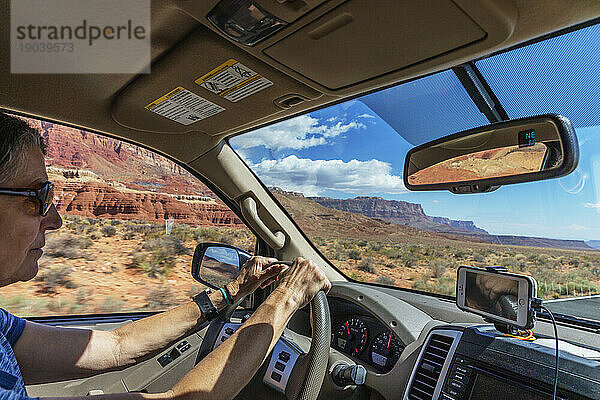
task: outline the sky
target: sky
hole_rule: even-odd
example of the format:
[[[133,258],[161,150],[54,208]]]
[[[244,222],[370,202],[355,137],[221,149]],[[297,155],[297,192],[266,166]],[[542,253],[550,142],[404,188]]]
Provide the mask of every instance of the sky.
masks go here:
[[[600,95],[600,41],[596,40],[600,32],[596,25],[588,28],[482,60],[476,63],[511,119],[553,112],[561,114],[572,120],[579,141],[580,159],[577,169],[566,177],[537,182],[503,186],[495,192],[471,195],[455,195],[446,191],[408,192],[402,182],[402,171],[406,152],[415,146],[440,137],[489,123],[472,102],[453,73],[447,71],[298,117],[233,138],[229,142],[267,186],[277,186],[285,190],[301,192],[307,196],[324,196],[336,198],[353,198],[357,196],[376,196],[421,204],[427,215],[474,221],[476,225],[492,234],[517,235],[563,239],[600,240],[600,114],[598,110]]]

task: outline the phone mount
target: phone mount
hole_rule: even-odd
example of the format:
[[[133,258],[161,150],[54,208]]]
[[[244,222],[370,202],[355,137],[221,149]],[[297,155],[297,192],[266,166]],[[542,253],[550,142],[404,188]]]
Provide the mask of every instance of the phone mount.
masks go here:
[[[510,324],[494,321],[484,316],[484,320],[489,323],[493,323],[496,330],[502,333],[510,335],[519,336],[521,330],[517,327]],[[508,272],[507,268],[502,266],[488,266],[484,268],[490,272]],[[506,298],[498,301],[504,301],[508,307],[514,307],[510,299]],[[532,317],[535,321],[535,312]]]

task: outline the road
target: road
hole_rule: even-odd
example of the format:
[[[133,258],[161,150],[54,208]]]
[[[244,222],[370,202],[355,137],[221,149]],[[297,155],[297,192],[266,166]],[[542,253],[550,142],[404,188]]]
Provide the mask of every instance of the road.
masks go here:
[[[600,295],[595,295],[591,296],[587,296],[578,298],[562,299],[544,301],[544,305],[551,311],[557,313],[571,315],[594,320],[600,320]]]

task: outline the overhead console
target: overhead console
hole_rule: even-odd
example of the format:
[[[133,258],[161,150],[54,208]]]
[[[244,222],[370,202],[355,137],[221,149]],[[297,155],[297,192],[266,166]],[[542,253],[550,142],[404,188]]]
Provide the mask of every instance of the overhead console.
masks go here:
[[[264,53],[279,63],[299,73],[321,86],[333,91],[397,71],[485,39],[487,32],[451,1],[430,0],[386,2],[376,6],[370,1],[352,0],[344,3],[265,49]],[[351,37],[358,40],[347,40]]]
[[[486,1],[452,0],[396,0],[374,4],[366,0],[230,0],[194,2],[173,0],[173,6],[200,22],[197,29],[152,64],[150,74],[140,75],[117,95],[111,107],[112,118],[122,126],[144,132],[177,134],[195,132],[210,135],[226,135],[305,109],[309,109],[359,91],[400,81],[471,59],[508,39],[512,34],[516,20],[516,9],[510,0]]]
[[[437,328],[431,331],[425,341],[411,375],[410,380],[404,395],[403,400],[485,400],[493,398],[500,398],[508,400],[552,400],[552,387],[554,375],[554,349],[531,342],[518,340],[502,336],[489,325],[469,328]],[[562,351],[560,362],[558,399],[600,399],[600,362],[587,359]]]
[[[254,56],[324,93],[336,95],[350,93],[363,86],[383,85],[410,78],[412,74],[422,74],[424,69],[434,69],[458,58],[473,59],[481,52],[504,42],[512,35],[517,19],[516,8],[511,0],[491,1],[447,0],[400,0],[376,3],[365,0],[244,0],[244,10],[251,9],[257,19],[252,22],[251,13],[224,16],[219,20],[215,15],[221,6],[231,0],[211,1],[200,5],[195,2],[178,2],[180,7],[195,18]],[[238,32],[243,24],[249,30],[269,32],[256,41],[240,40],[247,36]],[[224,28],[224,21],[229,18],[231,29]],[[264,24],[255,23],[265,15]]]

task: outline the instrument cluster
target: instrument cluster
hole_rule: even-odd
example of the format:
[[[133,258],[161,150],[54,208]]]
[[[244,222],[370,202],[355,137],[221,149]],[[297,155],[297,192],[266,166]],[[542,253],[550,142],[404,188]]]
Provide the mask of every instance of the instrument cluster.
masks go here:
[[[332,321],[332,331],[331,346],[337,350],[369,365],[379,372],[387,372],[391,370],[398,360],[405,347],[396,334],[377,319],[362,310],[358,312],[349,312],[351,308],[359,307],[355,305],[339,299],[330,302]]]

